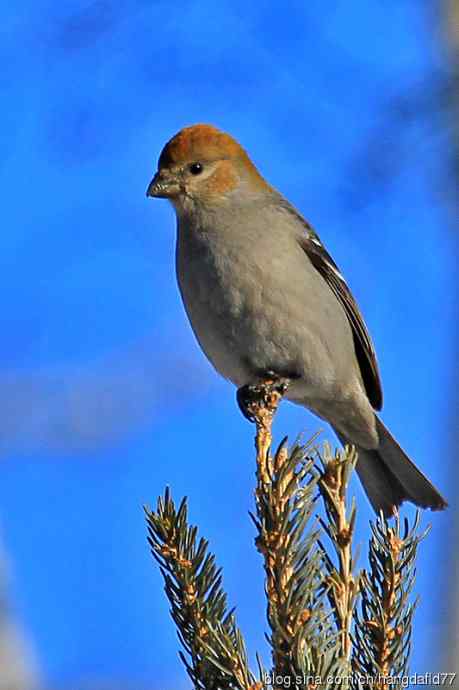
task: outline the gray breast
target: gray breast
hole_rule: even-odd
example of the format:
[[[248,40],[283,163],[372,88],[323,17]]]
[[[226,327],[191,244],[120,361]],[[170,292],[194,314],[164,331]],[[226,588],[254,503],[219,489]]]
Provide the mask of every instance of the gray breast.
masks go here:
[[[263,223],[263,210],[255,217],[246,217],[242,226],[220,221],[218,227],[193,230],[184,225],[179,226],[177,241],[177,275],[182,298],[194,332],[204,352],[219,372],[239,386],[252,380],[255,373],[267,370],[295,373],[303,380],[305,391],[319,389],[333,396],[335,380],[353,376],[355,356],[351,331],[343,310],[325,282],[307,259],[297,240],[300,229],[295,218],[281,214],[271,214]]]

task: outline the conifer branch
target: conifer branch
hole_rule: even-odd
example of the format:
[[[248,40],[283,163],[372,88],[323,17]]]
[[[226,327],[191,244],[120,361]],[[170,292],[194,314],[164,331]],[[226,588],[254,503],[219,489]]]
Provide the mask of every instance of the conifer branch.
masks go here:
[[[321,520],[321,525],[331,541],[337,558],[337,567],[329,556],[325,560],[330,585],[329,596],[340,638],[340,652],[345,670],[345,675],[350,675],[350,663],[352,647],[351,629],[354,609],[359,592],[360,574],[355,574],[356,564],[352,549],[352,543],[355,527],[356,507],[354,498],[349,511],[347,507],[347,490],[350,477],[357,461],[356,449],[348,445],[342,453],[338,452],[332,458],[329,446],[325,444],[324,459],[320,458],[323,468],[319,482],[319,487],[326,511],[327,520]],[[327,549],[323,548],[325,554]]]
[[[381,515],[372,526],[368,571],[357,572],[353,541],[356,516],[355,500],[348,508],[347,493],[349,479],[357,461],[356,449],[349,446],[333,455],[326,444],[322,458],[314,446],[315,438],[303,447],[296,443],[290,451],[285,438],[275,453],[271,453],[273,419],[285,388],[282,382],[269,381],[239,400],[245,415],[255,422],[257,461],[254,522],[257,532],[255,543],[263,558],[272,666],[267,672],[258,656],[258,676],[249,670],[245,645],[221,584],[221,574],[205,540],[198,537],[197,528],[188,524],[186,499],[176,508],[167,488],[155,511],[146,510],[151,550],[160,567],[175,624],[185,652],[180,655],[196,690],[307,690],[344,688],[381,690],[398,675],[407,672],[414,605],[408,602],[415,575],[414,564],[418,545],[423,536],[418,534],[419,513],[411,530],[406,521],[402,536],[399,517],[391,524]],[[326,517],[313,519],[318,494],[323,499]],[[326,548],[322,538],[325,531],[333,548]],[[357,612],[358,596],[363,599]]]
[[[284,439],[273,458],[270,453],[272,422],[280,397],[272,391],[251,405],[250,412],[256,424],[257,484],[255,493],[256,517],[252,516],[258,532],[256,546],[263,557],[266,576],[267,616],[271,632],[269,639],[272,651],[272,679],[281,679],[280,687],[314,687],[313,678],[325,678],[330,675],[338,675],[343,668],[333,651],[336,646],[336,633],[326,597],[328,587],[327,578],[326,556],[319,541],[320,527],[318,522],[307,529],[313,511],[319,474],[314,467],[314,438],[302,448],[297,443],[289,453]]]
[[[182,501],[177,511],[167,488],[163,499],[159,497],[156,512],[146,510],[150,544],[153,556],[159,564],[165,583],[165,591],[171,606],[171,615],[177,627],[179,637],[188,656],[180,652],[180,656],[194,685],[197,690],[255,690],[255,679],[248,669],[246,649],[242,636],[236,625],[233,611],[227,612],[226,595],[221,586],[221,571],[216,567],[214,554],[208,553],[208,543],[202,538],[198,539],[197,528],[188,524],[186,498]]]
[[[319,529],[313,527],[304,535],[304,530],[311,516],[317,477],[311,477],[313,461],[305,458],[308,448],[294,447],[290,455],[284,442],[270,460],[271,465],[267,482],[262,481],[259,471],[256,493],[256,517],[252,515],[257,531],[256,546],[263,557],[266,576],[267,616],[271,631],[269,640],[272,648],[273,674],[285,678],[295,676],[306,671],[312,671],[311,647],[313,641],[325,640],[330,633],[321,593],[324,589],[322,553],[317,544]]]
[[[397,514],[394,526],[389,526],[386,520],[381,516],[371,525],[372,535],[369,547],[369,570],[363,573],[361,590],[362,596],[360,611],[355,611],[355,639],[353,659],[353,668],[358,676],[375,678],[373,689],[380,690],[387,687],[388,680],[407,673],[411,641],[412,620],[416,604],[409,601],[409,596],[412,590],[415,576],[415,560],[418,546],[428,530],[421,534],[418,533],[420,514],[418,510],[412,528],[405,519],[403,534],[400,519]],[[367,687],[364,683],[357,687]]]

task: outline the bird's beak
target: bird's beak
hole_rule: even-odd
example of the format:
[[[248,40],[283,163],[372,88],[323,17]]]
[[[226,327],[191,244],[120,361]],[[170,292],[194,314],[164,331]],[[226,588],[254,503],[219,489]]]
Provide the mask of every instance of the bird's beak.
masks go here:
[[[180,189],[177,180],[163,170],[157,172],[149,185],[146,193],[147,197],[166,198],[170,198],[176,196],[180,191]]]

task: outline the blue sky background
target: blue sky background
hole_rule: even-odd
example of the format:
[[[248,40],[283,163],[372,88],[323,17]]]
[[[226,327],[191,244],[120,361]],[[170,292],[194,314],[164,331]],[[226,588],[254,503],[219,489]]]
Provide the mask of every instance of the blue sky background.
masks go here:
[[[253,468],[252,429],[235,408],[234,389],[215,374],[197,347],[180,302],[174,275],[174,217],[166,202],[147,201],[145,193],[163,143],[185,124],[210,121],[235,135],[248,150],[261,170],[312,222],[349,281],[374,337],[386,393],[383,417],[396,436],[452,503],[448,513],[424,516],[433,531],[421,548],[417,589],[422,598],[415,622],[412,671],[433,670],[434,648],[448,620],[448,603],[441,588],[444,546],[457,506],[451,489],[453,464],[448,455],[457,266],[447,196],[448,142],[437,133],[447,129],[443,117],[429,115],[406,122],[395,105],[432,92],[447,70],[441,35],[429,3],[391,1],[251,3],[236,0],[217,2],[54,2],[4,5],[0,30],[2,109],[0,174],[4,223],[0,239],[2,330],[0,342],[0,516],[3,539],[12,564],[14,609],[35,651],[44,681],[52,687],[77,688],[103,680],[167,690],[190,687],[177,657],[177,642],[159,575],[148,554],[142,504],[153,505],[167,483],[177,498],[188,494],[193,518],[216,551],[231,604],[235,604],[251,651],[266,650],[262,569],[247,511],[252,508]],[[323,425],[304,410],[285,403],[276,422],[277,436],[311,435]],[[370,513],[358,483],[354,484],[360,508],[359,539],[365,541]]]

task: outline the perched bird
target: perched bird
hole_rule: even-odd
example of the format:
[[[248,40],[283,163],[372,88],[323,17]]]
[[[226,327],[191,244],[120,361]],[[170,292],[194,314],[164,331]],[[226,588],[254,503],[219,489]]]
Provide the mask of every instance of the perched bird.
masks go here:
[[[175,208],[177,219],[176,267],[179,287],[186,311],[199,344],[217,371],[241,389],[274,376],[290,381],[284,397],[307,408],[330,423],[343,444],[354,444],[358,451],[357,471],[373,508],[390,516],[405,499],[423,508],[442,509],[448,504],[404,452],[375,413],[382,405],[382,391],[375,351],[359,309],[340,271],[309,224],[291,204],[262,177],[244,149],[229,135],[210,125],[198,124],[181,130],[165,146],[160,154],[157,171],[147,190],[147,196],[169,199]]]

